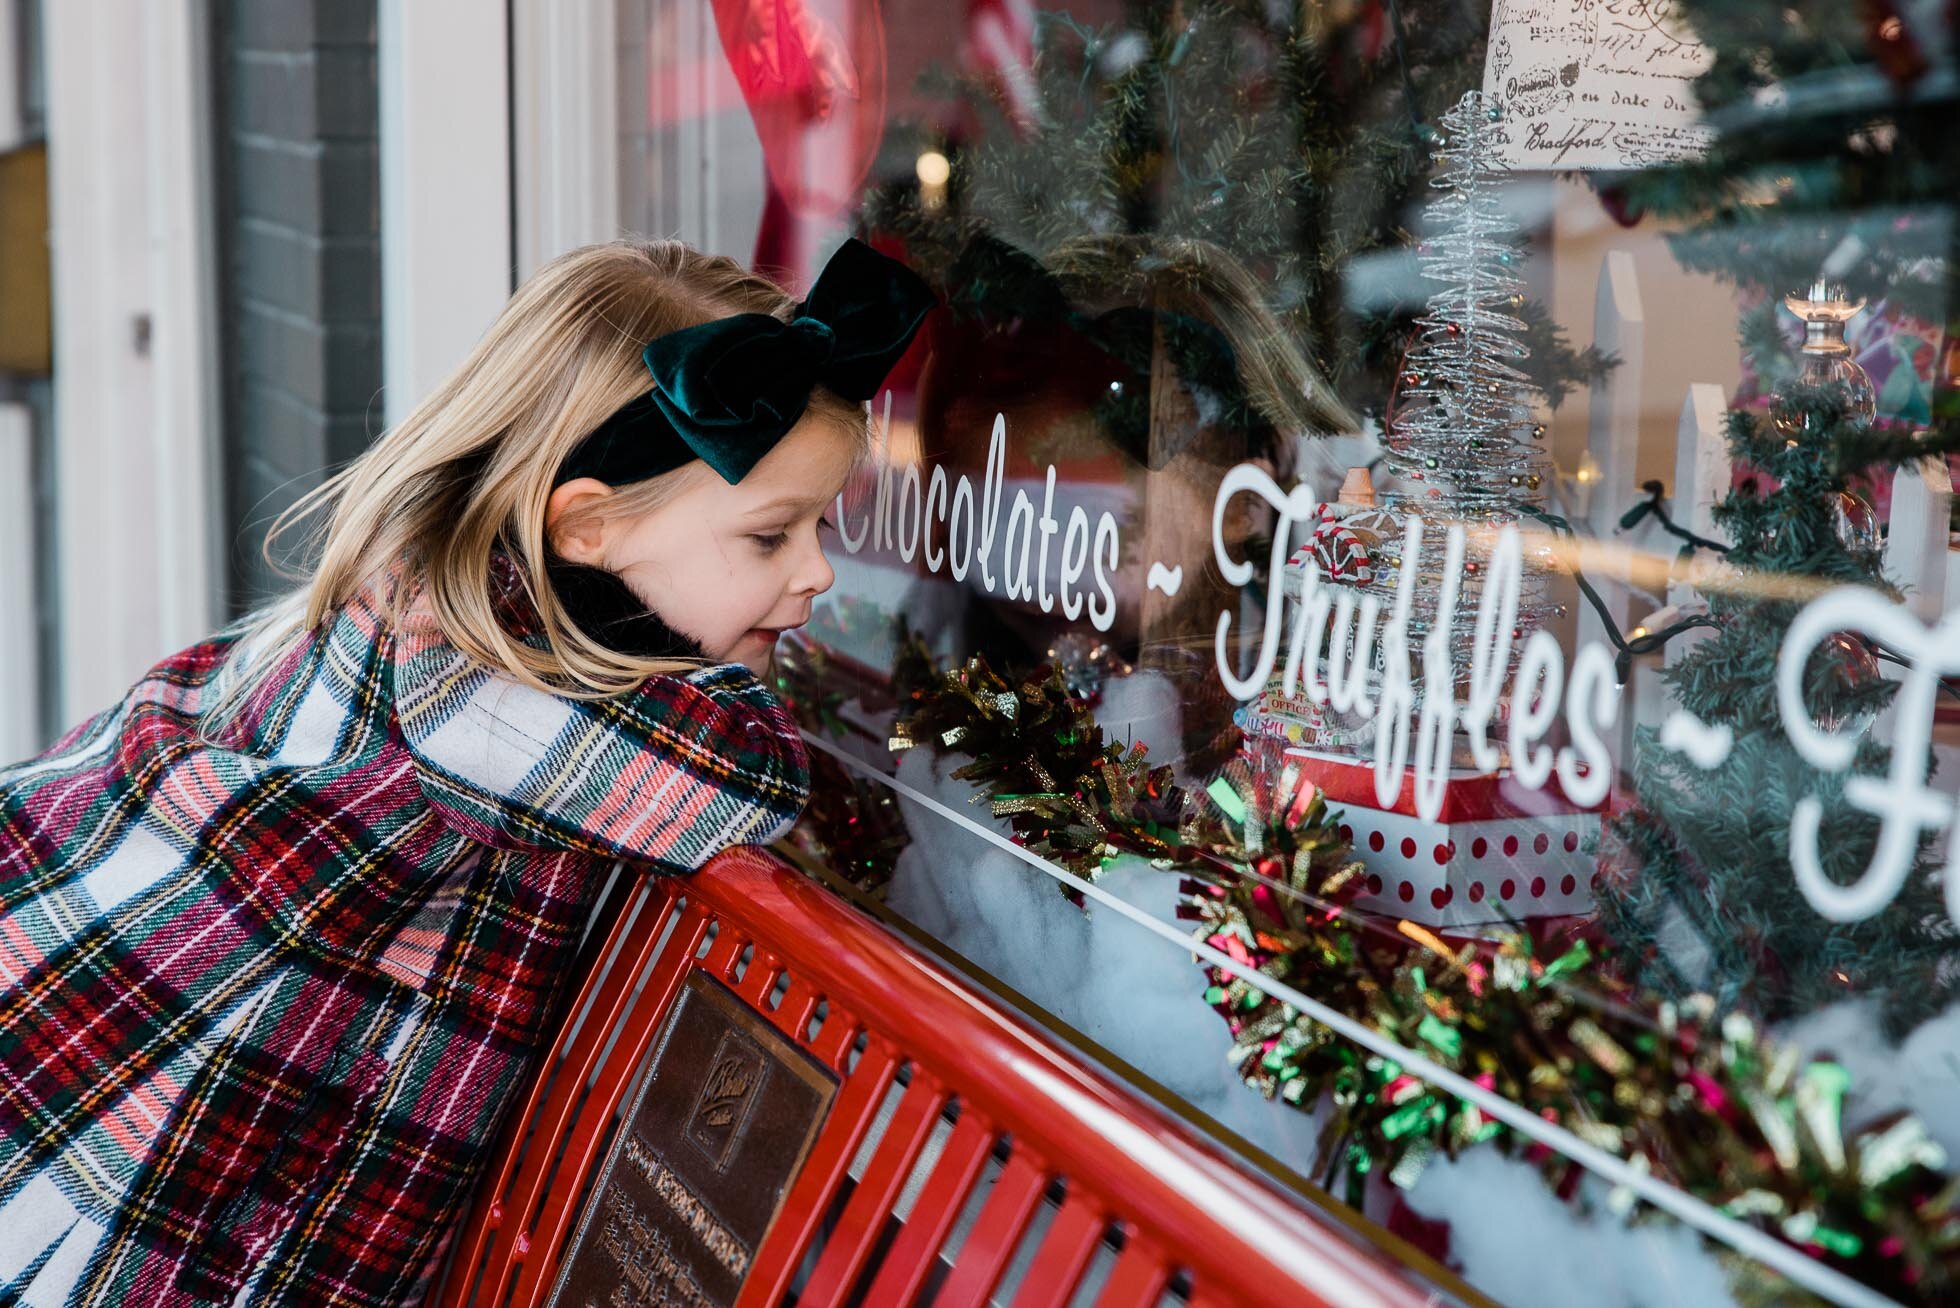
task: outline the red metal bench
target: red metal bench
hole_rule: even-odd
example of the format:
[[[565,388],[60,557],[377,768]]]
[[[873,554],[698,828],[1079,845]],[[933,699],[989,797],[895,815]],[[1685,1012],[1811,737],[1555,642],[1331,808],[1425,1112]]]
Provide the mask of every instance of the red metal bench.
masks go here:
[[[964,1305],[1011,1297],[1015,1305],[1148,1306],[1179,1298],[1192,1305],[1414,1305],[1439,1301],[1434,1285],[1298,1197],[1258,1180],[1169,1114],[1140,1099],[838,897],[766,854],[737,849],[689,879],[646,878],[625,896],[561,1036],[512,1116],[435,1303],[531,1306],[547,1302],[576,1221],[579,1195],[605,1152],[633,1080],[690,970],[706,971],[839,1078],[834,1100],[741,1284],[741,1305],[866,1303]]]

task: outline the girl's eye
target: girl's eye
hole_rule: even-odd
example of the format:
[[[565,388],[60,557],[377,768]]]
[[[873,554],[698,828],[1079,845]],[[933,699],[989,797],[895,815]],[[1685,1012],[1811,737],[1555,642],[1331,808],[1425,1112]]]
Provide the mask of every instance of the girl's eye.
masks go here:
[[[826,512],[819,520],[819,524],[820,528],[831,531],[836,531],[837,527],[830,513]]]
[[[755,542],[763,554],[767,555],[772,554],[788,543],[789,535],[785,530],[780,532],[753,534],[749,537]]]

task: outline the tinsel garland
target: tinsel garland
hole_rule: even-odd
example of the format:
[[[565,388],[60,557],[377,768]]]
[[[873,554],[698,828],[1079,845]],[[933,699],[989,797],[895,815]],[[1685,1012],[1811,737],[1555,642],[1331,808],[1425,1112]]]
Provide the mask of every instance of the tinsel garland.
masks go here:
[[[1103,866],[1124,853],[1165,861],[1179,853],[1178,826],[1183,797],[1167,766],[1150,767],[1143,743],[1127,750],[1107,742],[1086,703],[1071,694],[1060,672],[1046,667],[1017,687],[1009,686],[977,655],[916,698],[911,713],[896,724],[889,745],[896,752],[924,743],[973,756],[951,775],[984,784],[994,817],[1007,819],[1017,839],[1078,876],[1093,880]]]
[[[899,855],[910,842],[910,834],[892,791],[844,768],[827,754],[810,752],[811,797],[787,840],[869,895],[881,899],[892,878]],[[845,697],[836,687],[837,678],[823,645],[794,640],[779,643],[771,676],[777,696],[806,730],[840,738],[848,730],[841,712]],[[935,670],[923,646],[902,626],[898,628],[901,667],[916,668],[923,677]]]
[[[1896,1113],[1848,1130],[1842,1116],[1850,1079],[1839,1063],[1802,1060],[1741,1014],[1720,1015],[1706,996],[1671,1004],[1613,979],[1583,943],[1546,958],[1523,931],[1459,947],[1411,923],[1389,931],[1346,910],[1360,871],[1324,799],[1274,742],[1250,740],[1240,758],[1201,793],[1185,789],[1138,744],[1114,745],[1053,669],[1010,685],[978,657],[910,695],[911,707],[889,742],[895,750],[925,745],[968,757],[953,775],[977,783],[992,811],[1029,850],[1086,879],[1126,853],[1185,874],[1183,915],[1197,922],[1194,934],[1260,973],[1297,986],[1490,1090],[1890,1295],[1938,1302],[1960,1291],[1960,1186],[1939,1174],[1945,1157],[1915,1117]],[[1223,969],[1209,968],[1206,996],[1233,1029],[1232,1060],[1249,1086],[1303,1108],[1329,1104],[1320,1157],[1354,1197],[1372,1172],[1411,1186],[1429,1159],[1487,1141],[1525,1152],[1568,1195],[1577,1166],[1334,1033]],[[1614,1206],[1629,1210],[1635,1197],[1615,1192]]]

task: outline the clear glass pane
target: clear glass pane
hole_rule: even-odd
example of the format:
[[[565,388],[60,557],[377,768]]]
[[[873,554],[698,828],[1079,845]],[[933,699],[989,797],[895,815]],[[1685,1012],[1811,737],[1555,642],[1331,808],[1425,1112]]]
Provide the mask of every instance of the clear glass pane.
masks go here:
[[[923,275],[944,301],[870,410],[872,454],[837,506],[829,545],[838,579],[777,669],[819,755],[820,786],[798,840],[903,916],[1241,1137],[1512,1302],[1564,1302],[1604,1266],[1627,1304],[1956,1294],[1949,1156],[1960,1143],[1960,901],[1944,869],[1960,737],[1946,614],[1955,400],[1952,51],[1935,6],[1801,3],[1076,4],[1063,8],[646,0],[623,6],[622,224],[730,252],[805,289],[847,235],[866,239]]]

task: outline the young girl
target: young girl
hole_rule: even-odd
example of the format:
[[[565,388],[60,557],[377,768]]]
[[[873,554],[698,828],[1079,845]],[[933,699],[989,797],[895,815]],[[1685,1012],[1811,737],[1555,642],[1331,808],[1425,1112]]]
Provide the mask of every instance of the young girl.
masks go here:
[[[120,703],[80,724],[40,758],[0,771],[0,1303],[401,1305],[422,1299],[504,1107],[548,1029],[596,889],[616,859],[668,872],[691,870],[730,843],[773,840],[795,819],[807,792],[806,760],[793,723],[757,678],[779,633],[802,623],[833,577],[817,541],[818,524],[866,437],[862,409],[914,334],[931,300],[918,278],[856,241],[843,246],[801,305],[766,280],[673,242],[619,242],[568,253],[523,286],[461,368],[406,420],[274,525],[330,507],[315,573],[295,593],[151,669]]]

